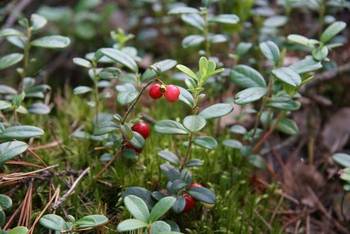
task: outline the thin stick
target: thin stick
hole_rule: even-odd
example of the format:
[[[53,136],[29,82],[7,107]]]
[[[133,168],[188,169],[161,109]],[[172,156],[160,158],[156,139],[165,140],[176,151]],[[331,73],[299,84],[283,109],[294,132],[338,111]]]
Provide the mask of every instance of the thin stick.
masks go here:
[[[111,160],[106,164],[105,165],[100,171],[96,174],[95,179],[96,180],[104,173],[113,162],[117,159],[121,152],[121,149],[119,149]]]
[[[33,223],[33,224],[30,229],[28,233],[29,234],[33,234],[33,232],[37,223],[38,223],[40,219],[46,211],[53,201],[59,194],[59,187],[58,187],[55,192],[54,194],[44,208],[41,212],[37,217]]]
[[[57,201],[53,204],[52,208],[55,209],[56,209],[71,195],[74,191],[74,190],[82,178],[89,172],[90,168],[91,167],[89,167],[85,169],[76,180],[72,185],[70,189]]]

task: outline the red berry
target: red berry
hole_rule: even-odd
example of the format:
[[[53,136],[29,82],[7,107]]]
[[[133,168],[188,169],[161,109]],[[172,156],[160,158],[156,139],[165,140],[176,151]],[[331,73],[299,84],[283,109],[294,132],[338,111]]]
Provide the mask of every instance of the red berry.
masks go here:
[[[190,188],[198,188],[203,187],[201,184],[197,183],[192,183],[190,186]]]
[[[174,85],[167,85],[166,88],[164,95],[166,99],[170,102],[175,102],[179,99],[180,91],[178,87]]]
[[[189,212],[191,210],[195,207],[196,203],[195,199],[193,197],[186,193],[185,194],[184,192],[183,197],[185,200],[185,206],[183,211],[185,212]]]
[[[160,99],[158,98],[162,97],[163,94],[162,89],[160,84],[156,83],[155,83],[151,85],[149,90],[149,94],[151,98],[156,99]]]
[[[132,126],[132,130],[139,133],[139,134],[143,136],[144,140],[145,139],[149,136],[150,132],[150,128],[148,124],[144,122],[141,121],[136,123]]]

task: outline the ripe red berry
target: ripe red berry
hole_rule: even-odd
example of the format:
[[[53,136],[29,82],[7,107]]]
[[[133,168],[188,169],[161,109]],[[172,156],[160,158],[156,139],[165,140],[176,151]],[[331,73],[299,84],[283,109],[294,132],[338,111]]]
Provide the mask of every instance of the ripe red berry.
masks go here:
[[[201,184],[197,183],[192,183],[190,186],[190,188],[198,188],[203,187]]]
[[[195,207],[196,203],[195,199],[193,197],[186,193],[185,194],[184,192],[183,197],[185,200],[185,206],[183,211],[185,212],[189,212],[191,210]]]
[[[144,122],[141,121],[136,123],[132,126],[132,130],[139,133],[139,134],[143,136],[144,140],[145,139],[149,136],[150,132],[150,128],[148,124]]]
[[[160,84],[156,83],[155,83],[151,85],[149,90],[149,94],[151,98],[156,99],[160,99],[158,98],[162,97],[163,94],[162,89]]]
[[[170,102],[175,102],[179,99],[180,91],[178,87],[174,85],[167,85],[166,88],[164,95],[166,99]]]

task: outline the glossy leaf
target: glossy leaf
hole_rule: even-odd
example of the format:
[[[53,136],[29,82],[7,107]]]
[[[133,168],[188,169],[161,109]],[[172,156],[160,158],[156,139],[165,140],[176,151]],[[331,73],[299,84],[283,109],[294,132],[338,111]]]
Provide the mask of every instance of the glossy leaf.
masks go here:
[[[53,35],[51,36],[46,36],[36,39],[31,42],[31,45],[37,47],[42,47],[55,49],[58,48],[64,48],[70,45],[70,39],[67,37],[62,36],[58,35]]]
[[[280,57],[280,51],[278,47],[274,42],[270,41],[266,41],[259,44],[260,49],[261,51],[267,59],[271,61],[276,65],[278,64]]]
[[[250,103],[258,100],[264,96],[266,94],[267,90],[266,88],[260,87],[252,87],[247,89],[246,89],[239,92],[235,95],[235,103],[242,105]]]
[[[102,215],[87,215],[89,216],[85,216],[75,222],[75,225],[80,228],[84,229],[85,228],[91,228],[99,226],[107,223],[108,222],[108,218],[106,216]]]
[[[185,37],[182,42],[182,44],[183,48],[187,48],[197,46],[201,44],[203,41],[204,43],[205,38],[203,36],[199,35],[190,35],[186,37]]]
[[[206,121],[202,116],[198,115],[191,115],[184,118],[183,124],[189,131],[193,132],[197,132],[201,130],[201,129],[205,127],[206,123]]]
[[[147,223],[140,220],[134,219],[127,219],[118,224],[117,228],[118,232],[123,232],[135,230],[142,229],[146,227],[147,227],[148,224]]]
[[[176,200],[174,197],[168,196],[169,197],[165,197],[158,201],[152,209],[149,217],[149,221],[152,222],[156,221],[157,220],[163,216],[174,204]]]
[[[256,87],[266,87],[266,82],[260,73],[254,69],[248,66],[244,65],[237,65],[232,71],[231,69],[230,77],[233,82],[238,85],[245,88]]]
[[[233,110],[233,104],[225,103],[219,103],[210,106],[202,110],[199,114],[201,116],[206,119],[217,118],[224,116],[232,112]]]
[[[24,142],[18,141],[13,141],[9,142],[5,142],[0,144],[0,164],[2,164],[7,161],[18,155],[19,155],[26,151],[29,146]]]
[[[127,67],[131,70],[135,72],[139,71],[138,70],[138,67],[134,59],[129,55],[119,50],[112,48],[104,48],[99,50],[102,54],[116,62],[121,64]]]
[[[23,54],[17,53],[13,53],[4,56],[0,58],[0,70],[2,70],[18,63],[23,59]]]
[[[323,43],[327,43],[328,42],[335,36],[343,30],[345,29],[346,25],[347,24],[341,21],[336,21],[326,28],[326,29],[321,35],[320,39]]]
[[[189,194],[197,200],[201,201],[202,202],[210,204],[214,204],[216,202],[216,198],[214,193],[210,190],[204,187],[193,187],[195,188],[190,188],[188,191]]]
[[[278,130],[286,134],[291,135],[295,135],[299,133],[299,130],[297,125],[293,120],[284,118],[279,121],[277,125]]]
[[[42,28],[47,24],[47,20],[42,16],[37,14],[32,14],[31,17],[31,26],[32,30],[36,31],[37,30],[41,29]]]
[[[301,78],[299,74],[290,68],[286,67],[281,67],[283,68],[279,68],[272,70],[272,72],[276,78],[277,78],[283,82],[292,86],[295,87],[299,86],[301,83]]]
[[[171,134],[187,134],[189,133],[187,129],[180,123],[172,120],[160,120],[162,121],[158,121],[155,125],[155,129],[158,133]]]
[[[148,208],[144,201],[140,198],[136,196],[132,195],[129,195],[124,198],[124,203],[129,212],[137,219],[146,222],[148,222],[150,215]]]
[[[59,231],[63,231],[65,226],[65,222],[63,218],[55,214],[46,214],[48,215],[44,215],[40,220],[40,224],[45,227],[51,230]]]
[[[183,14],[181,17],[182,20],[188,24],[200,30],[204,30],[205,24],[204,19],[198,14]]]
[[[224,24],[232,24],[230,25],[237,24],[239,21],[239,17],[237,15],[231,14],[222,14],[211,18],[209,21],[212,22]]]
[[[350,156],[349,154],[341,153],[337,153],[332,156],[332,157],[335,162],[344,167],[349,168],[350,168]]]
[[[0,133],[0,139],[22,139],[34,137],[38,137],[43,135],[44,133],[45,132],[41,129],[37,127],[26,125],[21,125],[19,126],[14,126],[6,128],[3,132]]]
[[[195,138],[194,141],[195,144],[204,148],[209,149],[211,150],[216,148],[217,146],[217,140],[216,142],[215,138],[208,136],[199,136]]]

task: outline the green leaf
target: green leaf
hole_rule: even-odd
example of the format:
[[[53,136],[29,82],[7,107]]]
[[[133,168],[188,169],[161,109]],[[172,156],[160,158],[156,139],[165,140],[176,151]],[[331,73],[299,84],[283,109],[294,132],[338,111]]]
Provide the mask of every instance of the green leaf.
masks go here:
[[[142,229],[148,226],[148,224],[142,221],[135,219],[127,219],[118,224],[117,228],[118,232],[123,232],[135,230],[140,229]]]
[[[91,88],[87,86],[79,86],[75,88],[74,89],[73,91],[74,95],[80,95],[85,94],[92,91],[92,88]]]
[[[319,42],[317,40],[309,39],[301,35],[295,34],[291,34],[287,37],[288,39],[288,41],[294,43],[299,44],[305,46],[309,48],[314,48]]]
[[[195,80],[198,80],[198,77],[197,76],[191,69],[184,65],[183,65],[180,64],[176,66],[176,68],[187,75]]]
[[[14,126],[6,128],[3,132],[0,133],[0,139],[22,139],[34,137],[38,137],[43,135],[44,133],[45,132],[41,129],[37,127],[26,125],[21,125],[19,126]]]
[[[233,25],[238,23],[239,21],[239,17],[237,15],[231,14],[221,14],[219,15],[218,15],[209,19],[209,22],[212,22],[224,24],[229,24]]]
[[[184,118],[183,124],[186,128],[192,132],[197,132],[201,130],[201,129],[205,127],[206,123],[206,121],[202,116],[198,115],[191,115]]]
[[[240,57],[247,53],[252,47],[252,43],[242,42],[241,42],[237,45],[236,49],[235,54],[239,56]]]
[[[155,125],[155,128],[156,132],[160,133],[169,134],[187,134],[189,133],[187,129],[180,123],[172,120],[160,120],[162,121],[158,121]]]
[[[10,209],[12,206],[12,201],[10,197],[6,195],[2,194],[0,194],[0,207],[5,210],[8,209]]]
[[[19,31],[15,29],[11,28],[6,28],[1,30],[0,31],[0,37],[16,36],[23,36],[23,34]]]
[[[2,208],[0,206],[0,227],[1,227],[5,224],[6,220],[6,215]]]
[[[225,35],[221,34],[215,34],[213,35],[209,35],[208,40],[212,43],[222,43],[227,41],[227,37]]]
[[[235,95],[235,103],[242,105],[256,101],[263,97],[266,94],[267,90],[266,88],[260,87],[253,87],[246,89],[239,92]]]
[[[349,168],[350,168],[350,156],[349,154],[341,153],[337,153],[332,156],[332,157],[335,162],[344,167]]]
[[[44,215],[40,220],[40,224],[45,227],[51,230],[59,231],[63,231],[65,226],[65,222],[63,218],[55,214],[46,214],[48,215]]]
[[[74,223],[77,227],[84,229],[85,228],[91,228],[99,226],[107,223],[108,222],[108,218],[106,216],[102,215],[89,215],[81,218]]]
[[[264,21],[264,26],[276,28],[274,27],[280,27],[286,24],[288,19],[286,16],[282,16],[276,15],[274,16],[272,16],[268,18]]]
[[[22,226],[17,226],[19,227],[16,227],[10,230],[7,234],[27,234],[29,231],[26,227]]]
[[[92,63],[91,65],[90,61],[87,60],[82,58],[76,57],[72,59],[74,60],[73,61],[76,65],[81,66],[86,68],[90,68],[92,67]]]
[[[51,110],[49,106],[43,103],[37,102],[38,103],[34,103],[28,108],[28,112],[34,114],[41,115],[45,115],[49,114]]]
[[[310,55],[302,60],[299,61],[291,65],[290,68],[294,70],[296,72],[300,74],[311,72],[318,70],[322,68],[322,64],[318,61],[314,60]]]
[[[277,65],[280,59],[280,51],[278,47],[274,42],[270,41],[266,41],[259,44],[260,49],[261,51],[267,59],[271,61],[276,65]]]
[[[44,17],[37,14],[32,14],[31,17],[31,27],[33,31],[39,30],[40,29],[44,27],[47,23],[47,21]]]
[[[230,139],[226,139],[228,140],[224,140],[223,143],[225,146],[235,149],[241,149],[243,145],[242,144],[242,143],[236,140]]]
[[[24,142],[18,141],[12,141],[10,142],[1,143],[0,146],[0,165],[18,155],[26,151],[29,146]]]
[[[67,37],[62,36],[58,35],[53,35],[51,36],[46,36],[33,40],[31,43],[32,46],[48,48],[56,49],[57,48],[64,48],[70,45],[70,39]]]
[[[131,70],[135,72],[138,72],[138,67],[134,59],[129,55],[119,50],[111,48],[103,48],[99,50],[101,53],[114,61],[123,65],[127,67]]]
[[[134,85],[130,83],[126,83],[126,84],[116,86],[116,90],[118,91],[117,98],[118,102],[123,105],[129,104],[135,100],[139,94],[138,90],[136,89]]]
[[[245,88],[256,87],[266,87],[266,82],[260,73],[254,69],[248,66],[244,65],[237,65],[232,71],[231,69],[230,77],[233,82],[238,85]]]
[[[144,201],[140,198],[134,195],[129,195],[124,198],[124,203],[129,212],[137,219],[142,221],[144,222],[148,222],[150,215],[148,208]]]
[[[295,135],[299,133],[299,130],[297,125],[293,120],[284,118],[284,119],[279,120],[277,127],[279,131],[280,131],[286,134],[291,135]]]
[[[5,110],[10,108],[11,106],[12,108],[12,104],[11,103],[6,101],[0,100],[0,110]]]
[[[279,68],[272,70],[273,75],[277,78],[283,82],[288,84],[294,87],[296,87],[300,85],[302,81],[301,82],[301,78],[299,74],[290,68],[286,67],[281,67],[283,68]]]
[[[17,53],[13,53],[4,56],[0,58],[0,70],[2,70],[16,64],[16,63],[20,62],[23,58],[23,54]]]
[[[295,101],[288,96],[272,96],[268,102],[267,101],[267,106],[270,107],[274,108],[279,109],[290,111],[294,111],[299,109],[300,107],[301,106],[299,102]]]
[[[264,159],[259,155],[251,155],[247,157],[249,158],[248,159],[251,164],[256,167],[261,169],[265,169],[266,167],[266,163]]]
[[[181,17],[182,20],[188,24],[200,30],[204,30],[205,24],[205,22],[203,18],[198,14],[183,14]]]
[[[189,189],[188,192],[191,196],[195,198],[195,199],[208,204],[215,204],[216,200],[215,194],[210,190],[204,187],[195,187]]]
[[[201,43],[205,41],[205,38],[203,36],[199,35],[188,35],[190,36],[186,36],[182,41],[182,46],[183,48],[187,48],[197,46],[201,44]]]
[[[206,108],[199,113],[199,115],[206,119],[217,118],[224,116],[232,112],[233,110],[233,106],[232,104],[224,103],[219,103],[210,106]]]
[[[169,70],[176,66],[177,62],[176,60],[168,59],[164,60],[158,62],[151,65],[150,67],[158,73],[161,73]]]
[[[314,59],[318,61],[322,61],[326,59],[328,55],[329,51],[327,46],[321,46],[312,50],[312,55]]]
[[[326,43],[328,42],[335,36],[339,33],[346,28],[346,23],[341,21],[336,21],[326,28],[326,30],[322,33],[320,38],[321,42]]]
[[[152,209],[149,218],[149,222],[153,222],[157,220],[163,216],[174,204],[176,200],[174,197],[168,196],[169,197],[165,197],[158,201]]]
[[[153,223],[152,223],[151,227],[151,231],[150,234],[158,234],[162,232],[167,232],[171,231],[171,229],[170,225],[163,221],[157,221]]]
[[[143,148],[144,144],[145,144],[145,140],[142,136],[142,135],[137,132],[133,131],[133,136],[130,141],[131,144],[135,147],[140,149]]]
[[[158,155],[162,158],[174,164],[178,165],[180,162],[180,161],[177,155],[174,154],[174,153],[167,150],[163,150],[159,152]]]
[[[200,12],[196,9],[191,7],[183,6],[178,6],[180,7],[175,7],[168,12],[168,14],[197,14]]]
[[[217,145],[217,140],[216,142],[215,138],[208,136],[199,136],[195,138],[194,141],[195,144],[204,148],[209,149],[211,150],[216,148],[218,144]]]
[[[194,103],[194,99],[191,93],[185,89],[179,86],[176,86],[180,89],[180,93],[179,100],[183,102],[188,105],[188,106],[193,107]]]
[[[230,132],[237,134],[241,134],[242,135],[246,133],[247,131],[245,127],[240,125],[235,125],[230,128]]]

